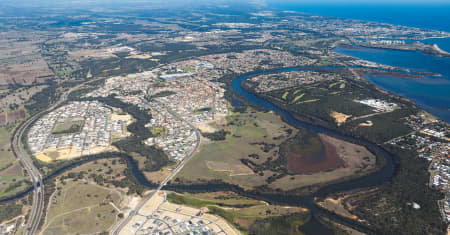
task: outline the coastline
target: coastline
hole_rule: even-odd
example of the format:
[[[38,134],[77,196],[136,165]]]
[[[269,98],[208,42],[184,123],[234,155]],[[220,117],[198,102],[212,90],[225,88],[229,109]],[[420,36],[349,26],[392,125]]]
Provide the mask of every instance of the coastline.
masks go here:
[[[30,58],[49,62],[42,65],[58,80],[47,80],[41,85],[37,81],[24,89],[20,85],[8,86],[4,93],[27,93],[45,87],[24,100],[24,107],[31,112],[75,101],[99,101],[103,107],[86,104],[87,109],[72,109],[49,121],[45,118],[25,118],[24,122],[34,124],[38,130],[69,129],[67,136],[35,133],[27,125],[21,133],[5,139],[26,153],[33,147],[77,145],[84,149],[102,142],[116,145],[115,150],[45,163],[31,156],[31,166],[37,168],[39,182],[24,189],[11,196],[0,197],[0,201],[21,204],[25,222],[17,220],[14,225],[27,233],[58,232],[60,226],[51,219],[56,215],[66,221],[63,231],[76,234],[81,218],[92,233],[122,233],[159,232],[149,220],[173,221],[174,226],[166,224],[172,233],[184,230],[172,227],[197,223],[192,216],[181,221],[168,219],[160,212],[148,214],[142,210],[145,204],[159,208],[155,203],[148,203],[152,197],[168,201],[162,189],[177,192],[204,192],[204,200],[221,199],[217,206],[222,211],[232,213],[235,201],[236,208],[249,207],[246,225],[263,228],[277,215],[274,208],[300,206],[310,215],[302,224],[289,220],[290,214],[280,215],[282,230],[292,226],[298,233],[327,235],[340,234],[339,230],[323,233],[325,227],[355,229],[351,234],[443,234],[443,225],[449,226],[450,196],[447,180],[436,182],[435,175],[447,179],[450,172],[450,124],[450,50],[431,39],[441,39],[450,46],[450,33],[412,27],[345,17],[328,19],[317,14],[312,17],[271,12],[265,7],[236,9],[230,5],[221,10],[197,8],[168,11],[164,9],[146,10],[126,7],[113,13],[80,15],[82,10],[71,13],[25,18],[28,23],[18,24],[14,17],[2,26],[14,28],[14,50],[43,37],[52,39],[38,41],[38,56]],[[73,185],[66,185],[64,179],[71,183],[79,180],[97,186],[109,194],[82,193],[76,197],[89,205],[89,213],[67,215],[71,206],[54,197],[56,191],[64,196]],[[350,216],[320,205],[319,200],[334,197],[344,193],[352,203],[340,210],[355,215]],[[103,108],[131,116],[134,122],[120,119],[110,122],[110,115],[99,113]],[[230,191],[254,199],[268,207],[256,210],[241,197],[229,196]],[[91,206],[104,197],[108,211],[91,211]],[[22,70],[30,69],[25,50],[18,58]],[[89,80],[89,86],[69,94],[78,82]],[[131,134],[120,142],[115,130]],[[195,216],[215,211],[206,205]],[[228,213],[217,213],[218,218],[229,220]],[[30,34],[27,27],[43,24]],[[90,128],[80,130],[80,119]],[[108,80],[100,83],[90,80],[97,77]],[[192,124],[208,122],[213,121],[204,127]],[[108,57],[95,57],[106,50]],[[242,234],[258,234],[249,229]],[[48,97],[50,87],[55,95]],[[234,226],[232,217],[227,226]],[[180,205],[190,205],[186,199]]]
[[[369,22],[380,23],[432,30],[445,31],[450,32],[450,16],[448,13],[450,6],[448,2],[441,1],[441,3],[437,4],[425,2],[412,2],[407,4],[403,4],[392,2],[385,2],[377,4],[369,2],[362,3],[354,2],[349,2],[324,4],[317,2],[302,3],[293,1],[287,2],[281,2],[274,0],[268,0],[266,6],[276,9],[304,13],[312,15],[317,15],[347,19],[359,20]]]
[[[432,37],[434,38],[429,38],[422,40],[420,40],[421,43],[428,44],[437,44],[439,48],[448,53],[450,53],[450,37]]]
[[[450,56],[450,53],[441,49],[438,45],[439,44],[433,44],[433,46],[432,46],[434,49],[435,50],[438,52],[447,56]]]
[[[339,46],[332,49],[333,52],[358,59],[365,60],[381,64],[407,69],[409,74],[417,74],[426,78],[424,79],[405,79],[396,77],[389,74],[375,74],[365,73],[366,79],[380,88],[409,99],[428,112],[448,123],[450,122],[450,113],[449,108],[450,98],[447,93],[450,88],[450,60],[448,57],[438,57],[420,52],[380,48],[376,48],[348,46],[343,47]],[[430,107],[440,108],[438,110],[434,109]]]
[[[439,44],[428,44],[422,43],[419,41],[415,41],[411,44],[397,45],[392,46],[384,45],[375,45],[362,42],[354,42],[356,45],[362,47],[367,48],[384,49],[389,50],[410,51],[419,51],[425,54],[438,57],[450,57],[450,53],[442,49],[437,45]]]

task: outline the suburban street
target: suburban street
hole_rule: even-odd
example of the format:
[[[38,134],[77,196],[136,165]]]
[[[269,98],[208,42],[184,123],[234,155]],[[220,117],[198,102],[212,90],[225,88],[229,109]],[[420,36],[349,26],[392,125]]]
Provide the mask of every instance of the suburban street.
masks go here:
[[[29,126],[44,113],[53,109],[57,107],[61,104],[67,100],[69,94],[73,91],[80,88],[87,83],[95,81],[102,79],[103,78],[97,78],[99,79],[90,80],[82,83],[70,89],[63,93],[58,101],[46,109],[32,116],[16,129],[14,136],[13,136],[11,145],[14,153],[19,159],[22,163],[26,170],[30,176],[34,191],[33,204],[31,215],[28,221],[27,228],[24,234],[35,234],[39,225],[43,213],[44,205],[44,185],[43,181],[42,176],[39,171],[34,165],[31,157],[26,152],[22,143],[22,137]]]
[[[156,210],[154,211],[166,211],[186,216],[192,218],[190,219],[194,219],[197,218],[208,222],[203,225],[208,225],[213,224],[220,228],[220,232],[216,233],[217,234],[223,234],[221,233],[228,235],[227,231],[224,230],[216,221],[204,218],[205,217],[184,213],[178,210],[172,210],[164,209],[162,205],[166,203],[167,203],[167,195],[168,194],[164,193],[164,199],[161,204],[158,205]],[[158,215],[154,213],[151,215],[146,215],[139,213],[135,214],[144,217],[146,217],[146,221],[139,226],[134,234],[136,235],[143,227],[149,220],[152,220],[160,222],[165,224],[168,228],[172,234],[177,234],[173,229],[173,227],[175,227],[181,224],[183,224],[186,222],[181,221],[172,225],[171,225],[166,221],[162,218],[158,220]]]
[[[181,161],[178,165],[165,180],[163,180],[156,190],[143,199],[136,207],[135,209],[131,211],[127,217],[115,228],[114,227],[111,234],[118,235],[123,228],[131,219],[135,215],[139,214],[139,210],[155,195],[175,176],[178,174],[178,173],[184,166],[194,155],[197,151],[200,145],[200,133],[198,129],[191,123],[187,121],[182,118],[177,114],[168,108],[166,107],[167,111],[171,114],[176,118],[183,121],[186,121],[191,128],[195,130],[197,141],[195,148],[190,152],[188,156]]]

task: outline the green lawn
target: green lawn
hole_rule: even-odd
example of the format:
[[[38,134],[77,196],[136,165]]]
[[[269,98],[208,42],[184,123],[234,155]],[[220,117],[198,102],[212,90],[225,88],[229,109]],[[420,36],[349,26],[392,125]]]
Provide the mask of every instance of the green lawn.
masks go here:
[[[194,68],[190,66],[187,66],[183,68],[184,73],[185,72],[189,72],[194,71]]]
[[[291,103],[295,103],[296,102],[300,99],[306,94],[303,93],[295,97]]]
[[[80,132],[83,126],[84,121],[82,120],[74,120],[68,119],[63,122],[56,123],[55,126],[52,131],[52,134],[60,134],[73,133]]]
[[[320,65],[332,65],[333,63],[333,62],[326,60],[319,60],[317,63]]]
[[[289,91],[287,91],[283,94],[282,99],[285,100],[286,100],[287,97],[289,93]]]
[[[154,126],[150,128],[150,130],[153,136],[156,137],[165,136],[167,133],[167,129],[161,126]]]

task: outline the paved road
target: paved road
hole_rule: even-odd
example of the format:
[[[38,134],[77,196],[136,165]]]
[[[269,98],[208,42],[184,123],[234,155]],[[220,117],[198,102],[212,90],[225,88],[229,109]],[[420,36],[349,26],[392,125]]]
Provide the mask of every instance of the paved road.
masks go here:
[[[173,111],[165,106],[168,112],[176,118],[187,123],[195,132],[197,138],[197,142],[195,147],[178,165],[167,178],[163,181],[161,183],[156,190],[143,199],[137,206],[134,210],[132,210],[129,214],[116,228],[112,230],[112,235],[118,235],[123,228],[131,219],[134,215],[138,214],[139,210],[157,193],[180,171],[189,160],[193,157],[195,152],[197,151],[200,145],[200,133],[196,127],[191,123],[185,120]]]
[[[27,153],[24,149],[22,142],[22,137],[30,125],[44,113],[54,109],[67,100],[69,94],[73,91],[83,86],[87,83],[99,80],[104,78],[97,78],[99,79],[90,80],[73,87],[62,94],[59,100],[45,110],[38,113],[32,116],[27,120],[19,126],[15,130],[11,145],[14,153],[18,159],[22,162],[23,166],[30,176],[33,186],[34,191],[33,204],[31,215],[28,221],[26,230],[24,234],[26,235],[31,234],[31,235],[36,234],[37,229],[43,213],[44,203],[44,185],[43,181],[42,176],[39,171],[34,165],[31,157]]]
[[[26,230],[24,234],[34,234],[38,225],[40,218],[42,214],[43,204],[43,199],[44,185],[39,170],[34,166],[32,161],[30,157],[25,153],[21,140],[22,136],[27,128],[38,116],[34,116],[29,119],[23,124],[18,128],[12,140],[12,147],[15,154],[20,160],[30,176],[33,185],[34,191],[32,213],[28,222]]]
[[[199,219],[208,221],[209,223],[203,224],[206,225],[213,224],[220,228],[220,232],[216,233],[217,234],[223,233],[227,235],[229,234],[220,226],[220,225],[215,222],[219,220],[214,221],[210,219],[200,216],[198,216],[190,214],[183,213],[179,211],[175,211],[161,208],[161,205],[167,202],[167,196],[164,192],[164,199],[152,213],[153,214],[149,215],[137,214],[139,215],[146,218],[146,219],[136,230],[134,234],[136,235],[140,230],[150,219],[157,220],[161,221],[161,222],[165,223],[169,230],[171,230],[172,234],[177,234],[173,231],[173,227],[175,227],[186,222],[187,221],[182,221],[178,223],[171,225],[165,221],[158,218],[154,216],[156,210],[157,211],[168,211],[177,214],[183,215],[189,217],[190,217],[190,219],[198,218]]]

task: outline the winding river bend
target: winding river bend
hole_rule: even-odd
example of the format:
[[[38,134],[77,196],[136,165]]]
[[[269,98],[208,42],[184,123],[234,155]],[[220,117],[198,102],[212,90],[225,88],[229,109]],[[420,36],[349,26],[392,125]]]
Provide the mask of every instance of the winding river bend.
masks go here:
[[[273,203],[279,203],[305,207],[311,211],[312,217],[300,230],[309,235],[323,235],[334,234],[331,230],[316,220],[317,215],[323,215],[350,227],[361,230],[367,233],[375,233],[368,228],[353,221],[336,215],[323,210],[317,207],[314,202],[314,197],[324,196],[333,193],[352,190],[369,187],[376,186],[390,180],[395,173],[395,165],[392,155],[377,145],[370,142],[339,133],[338,131],[332,130],[297,120],[291,114],[269,102],[250,93],[242,88],[242,84],[246,79],[263,74],[270,74],[296,70],[305,68],[297,67],[299,68],[289,68],[269,70],[242,75],[236,78],[232,82],[232,88],[234,92],[247,100],[268,110],[272,110],[279,115],[288,123],[293,126],[310,130],[317,133],[321,133],[347,141],[356,143],[364,146],[372,152],[376,154],[378,160],[383,160],[385,163],[383,167],[377,171],[365,176],[345,181],[327,185],[311,195],[306,196],[302,196],[275,194],[246,191],[237,186],[226,184],[188,185],[167,185],[164,189],[178,191],[224,191],[231,190],[241,194],[267,201]],[[136,162],[130,157],[126,155],[114,156],[117,157],[123,157],[127,162],[128,167],[138,183],[149,188],[155,188],[159,185],[149,182],[140,170]],[[114,157],[105,155],[79,161],[66,166],[45,177],[45,182],[77,166],[96,159]],[[2,199],[3,202],[19,199],[31,192],[31,187],[27,190],[9,198]]]
[[[361,188],[375,186],[385,182],[391,179],[395,172],[395,166],[392,155],[377,145],[365,140],[355,138],[341,133],[337,131],[325,128],[315,125],[303,122],[296,119],[289,113],[266,100],[260,98],[242,88],[242,83],[247,79],[258,75],[283,72],[296,70],[296,68],[288,68],[286,69],[270,70],[262,72],[247,74],[236,78],[232,83],[232,88],[234,92],[252,102],[269,110],[271,110],[283,117],[286,122],[293,126],[310,130],[319,133],[321,133],[344,140],[360,144],[364,146],[373,152],[378,153],[377,158],[383,158],[386,163],[384,167],[378,171],[361,178],[348,181],[327,186],[315,193],[315,196],[322,196],[333,192],[344,191]]]
[[[379,185],[391,179],[395,172],[395,166],[392,155],[377,145],[370,142],[345,135],[337,131],[325,128],[300,121],[294,118],[291,114],[284,110],[265,100],[258,97],[242,88],[242,83],[247,79],[258,75],[276,73],[296,70],[297,68],[283,68],[285,69],[270,70],[242,75],[233,80],[232,84],[232,88],[237,94],[251,102],[263,107],[266,109],[271,110],[278,114],[288,123],[293,126],[310,130],[315,132],[324,134],[344,140],[357,143],[364,146],[372,152],[377,154],[377,160],[384,159],[385,165],[381,169],[371,174],[358,178],[326,186],[321,189],[309,197],[297,197],[301,205],[310,209],[313,214],[318,212],[318,208],[314,205],[313,200],[314,196],[323,196],[331,193],[351,190]],[[310,234],[320,234],[316,222],[318,221],[310,220],[310,222],[304,226],[305,233]],[[313,227],[315,231],[311,230]]]

